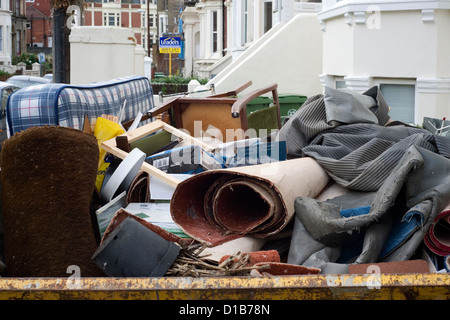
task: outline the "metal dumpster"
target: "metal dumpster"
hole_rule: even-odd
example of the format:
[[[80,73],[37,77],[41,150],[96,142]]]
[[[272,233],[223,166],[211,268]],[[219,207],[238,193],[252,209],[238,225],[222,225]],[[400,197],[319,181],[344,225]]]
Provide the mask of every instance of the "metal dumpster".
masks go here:
[[[130,278],[0,278],[0,299],[43,300],[181,300],[361,300],[450,300],[450,274],[431,273],[429,274],[380,274],[375,279],[373,274],[355,275],[346,274],[338,275],[315,275],[260,277],[206,277],[202,278],[180,277]]]

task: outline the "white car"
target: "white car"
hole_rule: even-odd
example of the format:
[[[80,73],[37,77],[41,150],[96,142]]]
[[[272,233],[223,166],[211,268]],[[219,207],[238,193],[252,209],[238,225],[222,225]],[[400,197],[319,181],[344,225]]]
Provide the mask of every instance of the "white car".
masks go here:
[[[16,91],[20,89],[19,87],[13,84],[1,81],[0,82],[0,95],[1,103],[0,124],[0,145],[7,137],[6,112],[6,108],[8,99],[11,94]]]
[[[52,82],[50,79],[41,77],[22,75],[16,75],[11,77],[6,80],[7,83],[14,84],[19,87],[21,88],[40,84],[50,83]]]

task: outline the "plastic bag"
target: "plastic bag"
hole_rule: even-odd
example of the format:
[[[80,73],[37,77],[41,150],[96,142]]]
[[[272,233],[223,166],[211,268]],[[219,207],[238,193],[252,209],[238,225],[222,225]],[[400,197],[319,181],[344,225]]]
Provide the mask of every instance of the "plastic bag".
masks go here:
[[[124,133],[126,133],[120,124],[107,119],[102,117],[98,117],[96,122],[94,131],[94,135],[97,139],[99,147],[100,152],[98,170],[96,181],[95,185],[98,192],[100,192],[107,168],[108,168],[112,160],[110,159],[113,157],[109,157],[106,151],[101,146],[102,143]]]

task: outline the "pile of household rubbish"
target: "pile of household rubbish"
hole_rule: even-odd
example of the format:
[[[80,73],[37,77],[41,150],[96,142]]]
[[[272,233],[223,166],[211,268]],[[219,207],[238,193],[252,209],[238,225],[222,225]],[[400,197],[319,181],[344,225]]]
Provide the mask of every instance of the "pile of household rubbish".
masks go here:
[[[97,118],[94,130],[81,130],[58,126],[37,126],[15,134],[3,143],[1,156],[2,234],[2,277],[65,277],[77,266],[82,277],[247,276],[367,273],[367,266],[378,265],[382,272],[450,272],[450,121],[425,117],[422,126],[412,126],[389,118],[389,107],[375,86],[363,94],[351,91],[326,88],[323,94],[311,96],[281,128],[268,135],[224,142],[209,136],[192,136],[163,120],[154,118],[127,131],[109,115]]]

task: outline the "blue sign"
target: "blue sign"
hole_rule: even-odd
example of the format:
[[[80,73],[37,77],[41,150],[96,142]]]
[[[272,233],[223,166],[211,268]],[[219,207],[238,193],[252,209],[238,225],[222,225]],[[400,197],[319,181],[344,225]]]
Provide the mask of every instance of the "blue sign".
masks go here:
[[[38,56],[38,62],[42,64],[43,63],[44,63],[46,59],[45,58],[45,54],[43,53],[39,53]]]
[[[180,53],[181,51],[181,37],[160,37],[160,53]]]

